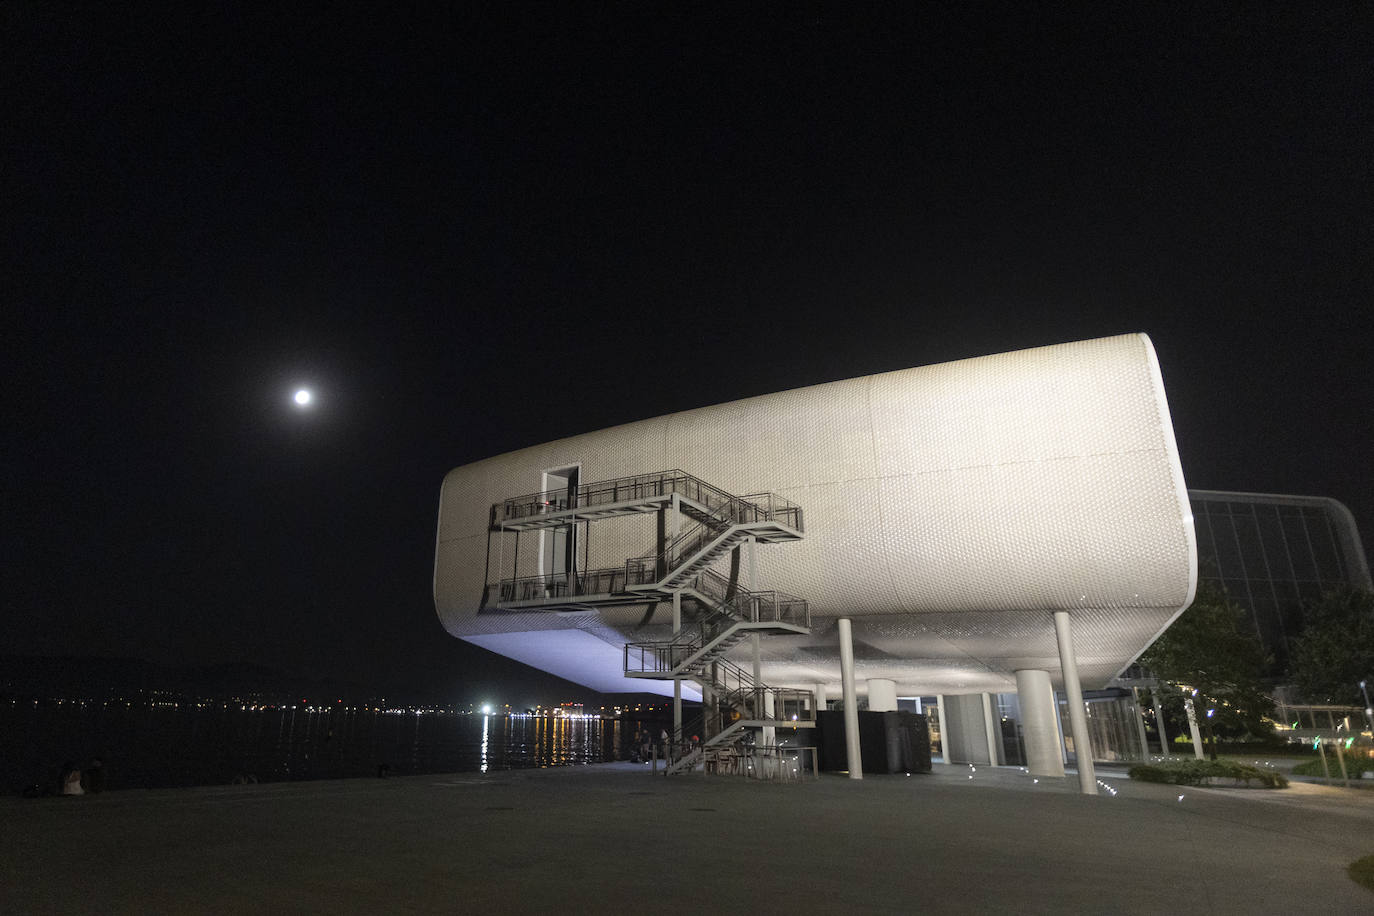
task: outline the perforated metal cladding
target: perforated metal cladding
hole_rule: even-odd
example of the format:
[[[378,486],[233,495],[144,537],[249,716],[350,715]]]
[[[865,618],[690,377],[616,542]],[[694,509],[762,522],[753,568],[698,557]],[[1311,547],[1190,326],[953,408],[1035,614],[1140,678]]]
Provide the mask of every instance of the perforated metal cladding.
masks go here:
[[[815,613],[870,613],[878,609],[890,610],[900,606],[899,591],[895,588],[893,570],[885,543],[881,489],[871,477],[864,480],[840,481],[791,490],[782,495],[802,506],[806,528],[806,538],[800,542],[754,546],[760,588],[774,587],[806,598]]]
[[[1080,639],[1104,641],[1101,651],[1078,649],[1085,672],[1121,668],[1188,601],[1195,565],[1191,520],[1153,352],[1144,335],[1129,335],[993,356],[821,385],[686,412],[536,446],[454,470],[444,482],[436,559],[436,607],[453,634],[506,631],[514,622],[497,615],[475,615],[485,564],[487,512],[499,499],[540,489],[543,470],[580,463],[584,482],[677,467],[738,494],[772,490],[802,505],[806,520],[805,541],[757,547],[758,587],[774,587],[808,598],[814,616],[922,615],[927,631],[949,629],[948,639],[896,640],[901,652],[955,663],[960,656],[982,659],[981,671],[1005,679],[1009,660],[1058,656],[1018,647],[1018,637],[1002,626],[956,636],[958,614],[1021,612],[1032,630],[1054,634],[1046,611],[1072,609]],[[623,563],[643,530],[614,536],[607,522],[593,525],[593,566]],[[547,615],[520,615],[520,625],[538,628]]]
[[[738,495],[763,491],[797,493],[811,487],[870,479],[876,475],[868,398],[870,376],[777,393],[667,416],[666,437],[667,453],[691,464],[684,470]]]
[[[1050,671],[1057,680],[1060,665],[1051,612],[998,611],[879,615],[853,619],[856,670],[861,678],[893,679],[903,695],[930,694],[939,687],[968,691],[1014,691],[1014,672],[1024,667]],[[1100,684],[1115,675],[1122,665],[1118,649],[1123,641],[1137,641],[1142,647],[1167,620],[1171,612],[1161,609],[1134,609],[1111,612],[1094,609],[1072,613],[1074,639],[1082,680]],[[764,644],[763,679],[770,684],[805,686],[814,683],[838,683],[839,655],[831,620],[821,620],[807,637],[776,637]],[[733,660],[746,666],[751,658],[747,645],[734,649]]]

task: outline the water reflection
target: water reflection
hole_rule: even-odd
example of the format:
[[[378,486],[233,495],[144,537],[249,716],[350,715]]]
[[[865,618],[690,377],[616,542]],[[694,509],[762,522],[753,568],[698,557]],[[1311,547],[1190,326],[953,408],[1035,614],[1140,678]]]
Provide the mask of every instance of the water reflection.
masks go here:
[[[450,772],[490,772],[516,768],[588,764],[626,758],[630,749],[622,747],[639,723],[591,718],[481,715],[390,713],[372,710],[208,707],[183,708],[46,706],[0,703],[0,734],[7,735],[9,750],[0,757],[0,775],[13,785],[45,784],[63,759],[98,757],[105,761],[107,788],[226,784],[237,781],[273,781],[303,779]]]

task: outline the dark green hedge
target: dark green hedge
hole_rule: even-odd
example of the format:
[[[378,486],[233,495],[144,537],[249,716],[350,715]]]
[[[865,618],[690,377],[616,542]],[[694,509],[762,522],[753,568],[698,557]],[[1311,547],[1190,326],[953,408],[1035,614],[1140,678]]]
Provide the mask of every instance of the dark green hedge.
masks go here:
[[[1283,788],[1288,786],[1288,780],[1280,773],[1224,760],[1216,761],[1191,759],[1133,766],[1128,772],[1129,777],[1136,780],[1186,786],[1206,786],[1215,778],[1231,779],[1237,784],[1251,785],[1253,781],[1265,788]]]

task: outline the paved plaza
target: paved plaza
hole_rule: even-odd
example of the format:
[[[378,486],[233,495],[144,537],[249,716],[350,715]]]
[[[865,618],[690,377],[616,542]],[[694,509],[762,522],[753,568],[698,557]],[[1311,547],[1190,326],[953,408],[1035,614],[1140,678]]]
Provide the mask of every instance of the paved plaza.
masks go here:
[[[858,783],[836,775],[806,784],[761,784],[701,775],[663,779],[632,763],[581,768],[109,793],[81,798],[0,799],[0,913],[396,913],[658,913],[662,912],[845,913],[1276,913],[1315,910],[1325,914],[1374,913],[1374,894],[1348,880],[1345,865],[1374,851],[1374,792],[1298,783],[1286,790],[1175,789],[1098,773],[1117,795],[1079,796],[1075,780],[1035,782],[1020,770],[942,766],[929,776],[871,776]]]

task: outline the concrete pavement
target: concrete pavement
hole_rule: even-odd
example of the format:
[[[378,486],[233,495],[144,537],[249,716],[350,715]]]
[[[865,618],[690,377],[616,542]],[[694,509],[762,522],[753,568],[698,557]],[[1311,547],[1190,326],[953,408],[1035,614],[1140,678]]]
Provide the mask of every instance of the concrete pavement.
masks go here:
[[[0,799],[0,913],[136,913],[649,912],[876,913],[1275,913],[1315,908],[1325,914],[1374,913],[1374,895],[1347,879],[1345,865],[1374,851],[1374,793],[1298,783],[1286,790],[1186,789],[1131,783],[1118,773],[1098,773],[1119,794],[1088,798],[1073,791],[1075,780],[1034,782],[1019,770],[940,766],[932,776],[871,776],[858,783],[834,775],[801,785],[756,784],[723,777],[656,777],[633,763],[578,768],[111,793],[77,798]]]

